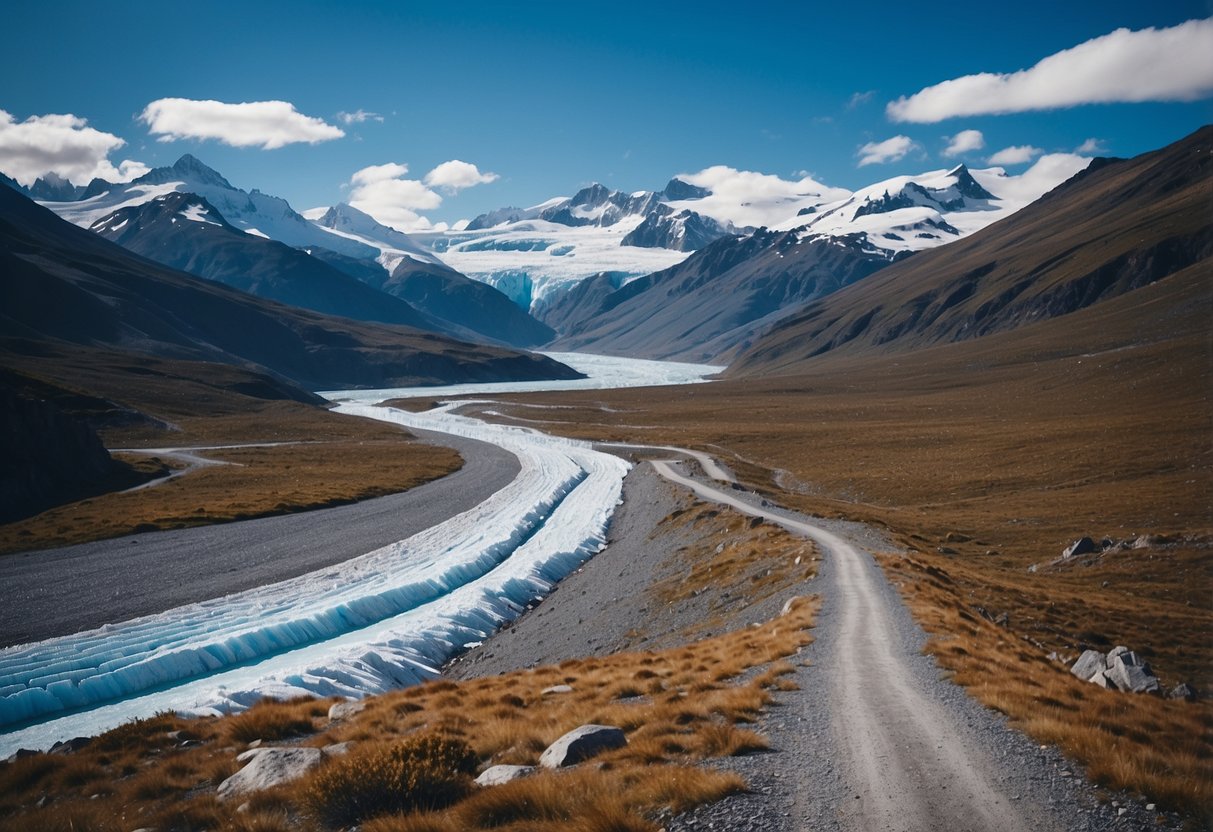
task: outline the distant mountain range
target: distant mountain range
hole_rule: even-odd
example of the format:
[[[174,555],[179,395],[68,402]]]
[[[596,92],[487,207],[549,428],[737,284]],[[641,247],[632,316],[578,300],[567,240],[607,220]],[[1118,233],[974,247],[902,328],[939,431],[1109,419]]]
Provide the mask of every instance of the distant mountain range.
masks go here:
[[[897,263],[868,279],[819,299],[778,323],[737,358],[728,372],[736,377],[799,372],[818,357],[896,353],[980,338],[1067,316],[1124,297],[1131,315],[1131,297],[1140,297],[1141,313],[1158,322],[1157,337],[1166,337],[1166,316],[1179,311],[1172,307],[1159,308],[1142,289],[1166,281],[1169,304],[1186,295],[1191,303],[1208,304],[1213,262],[1213,127],[1206,127],[1168,147],[1127,160],[1102,159],[1019,212],[956,243]]]

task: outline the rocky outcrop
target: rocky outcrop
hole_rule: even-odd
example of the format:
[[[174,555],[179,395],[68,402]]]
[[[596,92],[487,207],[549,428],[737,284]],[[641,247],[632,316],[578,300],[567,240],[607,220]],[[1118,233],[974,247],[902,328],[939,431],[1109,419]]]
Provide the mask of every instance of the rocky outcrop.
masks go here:
[[[98,436],[85,422],[70,415],[48,401],[23,397],[8,389],[0,388],[0,522],[9,522],[38,513],[50,507],[95,493],[101,484],[122,468],[109,455]]]
[[[591,724],[587,724],[568,732],[547,748],[541,755],[539,763],[541,767],[554,769],[571,766],[609,750],[624,747],[627,741],[623,731],[616,727]]]
[[[1105,689],[1139,693],[1158,693],[1160,689],[1159,680],[1153,674],[1149,665],[1136,653],[1123,646],[1118,646],[1105,655],[1095,650],[1086,650],[1075,662],[1071,668],[1071,673],[1080,679],[1097,684]]]

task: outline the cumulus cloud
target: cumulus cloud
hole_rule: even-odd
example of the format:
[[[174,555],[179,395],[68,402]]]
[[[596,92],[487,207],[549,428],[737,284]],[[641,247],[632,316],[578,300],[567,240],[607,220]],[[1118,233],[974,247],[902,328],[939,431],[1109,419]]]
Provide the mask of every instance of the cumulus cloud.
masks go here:
[[[1104,140],[1096,138],[1087,138],[1074,152],[1081,155],[1102,154],[1107,153],[1107,146]]]
[[[338,118],[343,124],[348,125],[362,123],[369,121],[383,122],[385,118],[381,114],[360,109],[350,112],[341,111],[337,113]]]
[[[862,146],[858,152],[859,157],[858,166],[861,167],[873,164],[884,164],[901,160],[910,152],[920,147],[907,136],[899,135],[880,142],[870,142]]]
[[[998,193],[1006,203],[1021,206],[1031,203],[1048,191],[1085,169],[1092,162],[1090,157],[1067,153],[1054,153],[1041,156],[1034,164],[1018,176],[1006,176],[998,186]]]
[[[953,157],[985,148],[985,141],[982,132],[974,129],[967,129],[960,132],[950,137],[948,146],[943,152],[944,157]]]
[[[292,143],[316,143],[344,137],[344,131],[317,118],[303,115],[288,101],[272,101],[228,103],[211,100],[194,100],[178,98],[164,98],[149,103],[139,117],[162,142],[184,139],[216,140],[234,147],[259,147],[263,149],[276,149]]]
[[[891,121],[931,123],[954,117],[1054,109],[1094,103],[1198,100],[1213,94],[1213,18],[1189,21],[1171,28],[1133,31],[1123,28],[1046,57],[1031,68],[1011,73],[980,73],[945,81],[889,103],[886,110]]]
[[[406,232],[444,229],[444,224],[436,225],[420,213],[441,207],[444,198],[433,188],[441,188],[451,193],[479,184],[495,181],[499,177],[492,173],[481,173],[475,165],[457,160],[452,160],[438,165],[421,180],[408,178],[409,167],[405,164],[390,163],[365,167],[355,172],[349,182],[350,191],[348,201],[352,206],[372,216],[381,223]]]
[[[127,159],[115,166],[108,158],[109,154],[127,143],[119,137],[88,126],[86,119],[69,114],[34,115],[18,123],[9,112],[0,109],[0,170],[23,185],[29,186],[38,178],[52,172],[76,184],[86,184],[97,176],[112,182],[127,182],[147,172],[150,168],[139,162]]]
[[[999,165],[1011,165],[1022,164],[1030,161],[1043,153],[1043,149],[1029,145],[1009,146],[993,154],[988,160],[990,164]]]
[[[427,186],[442,188],[451,193],[455,193],[461,190],[478,185],[492,183],[500,177],[495,173],[487,172],[481,173],[476,165],[459,160],[451,160],[440,164],[424,176],[424,181]]]
[[[800,179],[786,180],[774,175],[741,170],[718,164],[695,173],[680,173],[676,178],[712,192],[709,196],[694,202],[694,210],[723,222],[732,222],[739,226],[768,226],[785,220],[796,213],[796,205],[808,197],[814,197],[817,202],[830,202],[849,197],[849,190],[828,187],[815,180],[806,172],[799,172]]]

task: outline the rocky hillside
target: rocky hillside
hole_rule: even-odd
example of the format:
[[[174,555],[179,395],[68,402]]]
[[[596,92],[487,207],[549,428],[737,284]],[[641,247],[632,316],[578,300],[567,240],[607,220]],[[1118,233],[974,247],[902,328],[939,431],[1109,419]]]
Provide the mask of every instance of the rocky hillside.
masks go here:
[[[816,302],[780,323],[747,351],[729,368],[732,375],[794,372],[808,359],[828,353],[898,352],[1011,330],[1032,322],[1064,315],[1130,292],[1193,267],[1209,273],[1213,247],[1213,222],[1208,208],[1213,202],[1213,127],[1207,127],[1165,148],[1127,160],[1100,160],[1025,209],[959,242],[909,259],[860,284]]]

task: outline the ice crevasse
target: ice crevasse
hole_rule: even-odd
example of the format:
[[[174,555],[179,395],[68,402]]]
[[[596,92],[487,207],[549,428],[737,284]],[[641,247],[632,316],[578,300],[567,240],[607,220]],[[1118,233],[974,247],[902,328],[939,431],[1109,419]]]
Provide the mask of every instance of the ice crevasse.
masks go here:
[[[0,756],[18,747],[44,747],[60,739],[102,731],[134,717],[168,709],[195,715],[239,711],[264,696],[331,695],[362,696],[430,679],[447,660],[511,620],[604,545],[607,524],[620,499],[628,462],[580,443],[521,428],[493,425],[451,413],[451,406],[420,413],[346,402],[338,411],[486,441],[509,450],[519,458],[522,470],[510,484],[476,507],[406,539],[329,568],[270,585],[69,636],[0,650],[0,732]]]

